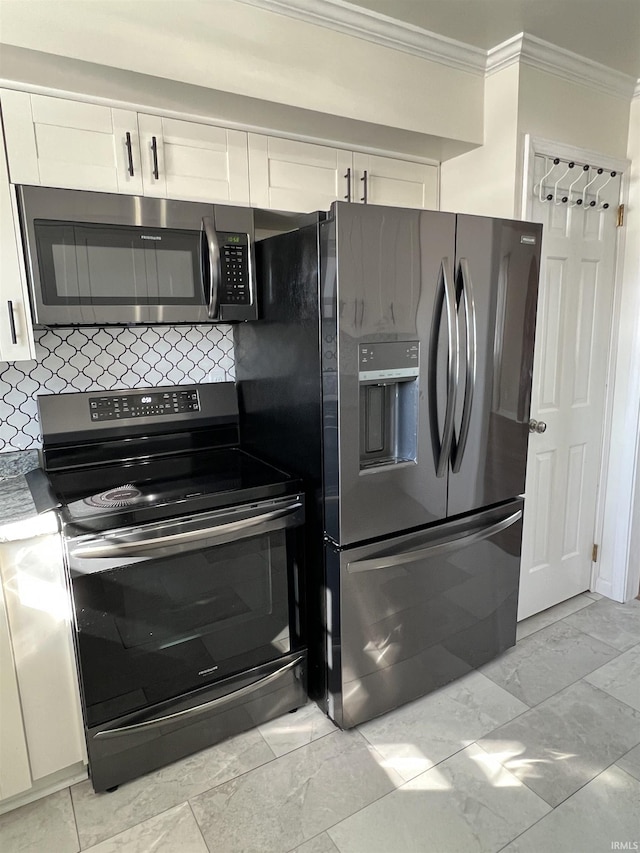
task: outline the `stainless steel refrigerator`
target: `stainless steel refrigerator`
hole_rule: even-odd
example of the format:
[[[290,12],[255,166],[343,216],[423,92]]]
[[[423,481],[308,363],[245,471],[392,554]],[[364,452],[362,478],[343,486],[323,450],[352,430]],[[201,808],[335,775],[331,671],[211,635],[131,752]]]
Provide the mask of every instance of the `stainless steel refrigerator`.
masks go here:
[[[316,224],[262,241],[257,247],[257,276],[261,292],[260,321],[236,326],[236,376],[240,390],[243,444],[306,480],[310,511],[307,531],[308,621],[311,693],[340,727],[351,727],[437,688],[494,658],[515,642],[523,502],[541,234],[538,224],[444,213],[337,202]]]

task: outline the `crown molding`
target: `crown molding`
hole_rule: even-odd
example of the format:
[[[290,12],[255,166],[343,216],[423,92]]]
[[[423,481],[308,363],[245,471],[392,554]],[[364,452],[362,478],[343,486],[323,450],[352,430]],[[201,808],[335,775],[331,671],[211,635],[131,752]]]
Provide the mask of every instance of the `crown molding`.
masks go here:
[[[487,77],[515,63],[521,63],[574,83],[585,85],[602,93],[630,99],[633,95],[636,80],[630,76],[525,33],[521,33],[487,51]]]
[[[630,99],[638,96],[640,80],[525,33],[521,33],[487,51],[425,30],[421,28],[357,6],[344,0],[236,0],[242,3],[323,27],[479,76],[489,76],[519,62],[574,83],[582,84],[605,94]]]
[[[236,0],[242,3],[323,27],[368,41],[381,46],[397,50],[462,71],[484,77],[487,51],[428,31],[421,28],[357,6],[343,0]]]
[[[633,97],[633,99],[637,99],[640,98],[640,78],[639,78],[636,83],[634,90]]]

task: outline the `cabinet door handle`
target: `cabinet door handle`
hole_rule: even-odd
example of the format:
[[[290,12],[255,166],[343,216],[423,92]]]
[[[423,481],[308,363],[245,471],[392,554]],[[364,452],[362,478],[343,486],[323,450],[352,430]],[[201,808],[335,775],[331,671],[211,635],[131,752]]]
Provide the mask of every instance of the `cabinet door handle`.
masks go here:
[[[12,299],[7,301],[9,320],[11,337],[11,341],[13,345],[18,345],[17,336],[13,304]]]
[[[367,170],[364,170],[361,180],[364,186],[363,191],[363,195],[360,200],[365,204],[369,203],[368,202],[368,174]]]
[[[128,160],[128,172],[130,176],[134,177],[134,169],[132,153],[132,149],[131,136],[130,132],[126,132],[126,144]]]
[[[347,192],[344,197],[347,202],[351,202],[351,167],[348,167],[345,176],[347,183]]]
[[[156,180],[159,179],[158,159],[157,152],[157,141],[156,136],[152,136],[151,148],[153,155],[153,176]]]

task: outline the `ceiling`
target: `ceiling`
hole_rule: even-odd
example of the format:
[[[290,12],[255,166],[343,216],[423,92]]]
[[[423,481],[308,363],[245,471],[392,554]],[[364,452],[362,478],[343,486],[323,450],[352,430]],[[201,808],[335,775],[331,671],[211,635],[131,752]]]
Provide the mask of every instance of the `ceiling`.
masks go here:
[[[421,28],[487,50],[519,33],[524,32],[634,77],[640,79],[640,0],[349,0],[352,4]]]

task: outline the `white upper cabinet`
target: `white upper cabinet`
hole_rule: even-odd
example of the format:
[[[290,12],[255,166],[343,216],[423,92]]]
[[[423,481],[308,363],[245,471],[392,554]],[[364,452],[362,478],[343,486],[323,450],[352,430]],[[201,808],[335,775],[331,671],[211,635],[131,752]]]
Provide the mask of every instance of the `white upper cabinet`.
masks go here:
[[[15,198],[9,184],[1,123],[0,125],[0,361],[20,361],[32,359],[35,352],[25,271],[20,238]]]
[[[245,205],[249,205],[249,189],[247,133],[199,123],[143,114],[138,114],[144,195],[201,201],[214,201]]]
[[[249,133],[249,165],[251,192],[251,204],[256,207],[302,212],[328,209],[334,200],[347,198],[348,183],[352,166],[352,155],[350,151],[309,143]]]
[[[354,201],[373,204],[410,208],[419,208],[438,209],[438,166],[368,154],[354,153],[353,158],[354,186]]]
[[[194,122],[177,120],[59,98],[6,90],[2,92],[2,99],[8,157],[11,181],[16,184],[28,184],[172,198],[249,205],[247,133]]]
[[[438,166],[386,157],[357,153],[338,148],[249,133],[249,168],[252,206],[299,211],[328,210],[332,202],[336,200],[417,208],[437,208],[438,196]]]
[[[198,122],[182,120],[72,100],[8,90],[1,93],[11,183],[34,184],[198,201],[217,202],[304,212],[328,209],[334,200],[418,208],[438,208],[438,166],[389,157],[358,153],[336,147],[234,130]]]
[[[138,194],[142,193],[142,183],[136,113],[82,102],[7,90],[2,92],[2,108],[11,181],[16,184],[30,184],[123,193]]]

